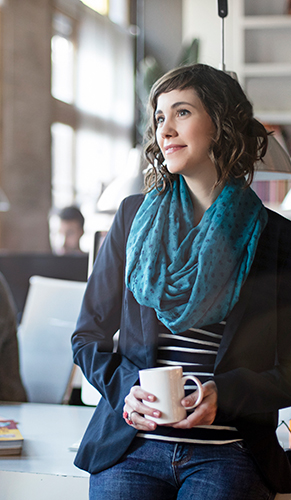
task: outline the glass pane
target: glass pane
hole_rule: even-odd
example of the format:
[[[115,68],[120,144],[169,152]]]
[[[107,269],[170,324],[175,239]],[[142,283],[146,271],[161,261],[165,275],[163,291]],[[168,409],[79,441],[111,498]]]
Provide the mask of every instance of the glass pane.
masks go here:
[[[109,7],[109,17],[112,21],[116,23],[124,26],[128,25],[129,18],[128,7],[128,0],[110,0]]]
[[[132,45],[132,39],[123,37],[116,45],[115,52],[115,70],[119,76],[118,80],[115,78],[113,79],[114,83],[115,105],[114,109],[112,110],[115,122],[124,127],[130,128],[132,126],[134,114],[134,96],[132,87],[132,83],[134,78],[133,72],[134,73],[132,53],[133,50]]]
[[[107,119],[112,119],[109,115],[113,95],[113,81],[116,76],[113,72],[113,64],[112,57],[107,48],[108,42],[108,35],[104,21],[101,17],[97,25],[94,19],[87,17],[80,27],[80,39],[78,55],[77,87],[76,104],[83,111]]]
[[[107,137],[100,133],[85,129],[81,129],[76,134],[76,180],[75,178],[78,202],[81,203],[90,197],[95,203],[100,194],[103,184],[109,181],[111,177],[110,172],[110,145]]]
[[[55,12],[53,16],[53,33],[56,34],[67,37],[67,38],[71,38],[71,37],[73,33],[73,23],[72,19],[65,15],[60,12]]]
[[[76,103],[79,109],[86,112],[99,117],[109,122],[114,122],[123,127],[131,128],[133,123],[134,96],[133,87],[134,78],[133,57],[133,39],[125,31],[118,28],[106,18],[99,18],[98,23],[86,16],[80,26],[80,39],[78,55],[78,61]]]
[[[107,15],[108,13],[108,0],[81,0],[82,3],[89,7],[97,12],[102,15]]]
[[[74,99],[74,44],[64,36],[54,35],[51,42],[51,55],[52,73],[51,92],[53,97],[60,100],[68,103],[72,103]]]
[[[59,208],[71,204],[74,198],[73,174],[74,168],[73,160],[74,142],[74,131],[72,127],[59,123],[54,123],[51,128],[52,138],[52,205]]]

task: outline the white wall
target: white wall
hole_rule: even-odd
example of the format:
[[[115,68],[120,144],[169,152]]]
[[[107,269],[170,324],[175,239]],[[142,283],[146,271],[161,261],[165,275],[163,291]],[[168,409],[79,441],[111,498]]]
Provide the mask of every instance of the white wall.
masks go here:
[[[217,68],[221,68],[221,19],[218,15],[218,4],[217,0],[183,0],[183,41],[189,41],[194,37],[199,38],[200,42],[199,62],[208,64]],[[227,71],[236,71],[235,54],[233,43],[233,25],[234,15],[233,6],[235,2],[232,0],[228,2],[228,16],[224,19],[225,33],[225,63]]]
[[[177,66],[181,52],[182,34],[182,0],[144,0],[145,50],[146,55],[153,55],[161,66],[164,71],[168,71]]]

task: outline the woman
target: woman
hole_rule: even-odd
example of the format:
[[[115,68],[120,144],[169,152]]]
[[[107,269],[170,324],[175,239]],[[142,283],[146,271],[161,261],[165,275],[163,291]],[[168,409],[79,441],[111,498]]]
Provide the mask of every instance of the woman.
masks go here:
[[[129,197],[121,205],[111,229],[99,253],[87,290],[73,340],[74,360],[103,397],[84,436],[75,464],[91,473],[90,500],[99,498],[172,499],[273,499],[276,491],[291,492],[290,466],[276,438],[277,409],[291,405],[291,343],[288,338],[291,318],[291,239],[290,222],[265,208],[249,186],[252,180],[255,162],[264,156],[267,146],[267,134],[263,126],[253,118],[252,107],[238,83],[225,73],[204,65],[198,64],[171,71],[154,84],[150,97],[150,122],[146,155],[150,165],[146,178],[147,194]],[[181,363],[184,371],[195,373],[203,381],[204,398],[200,405],[179,423],[163,427],[145,418],[148,414],[159,417],[159,412],[146,406],[142,400],[154,401],[156,395],[147,393],[138,386],[138,371],[143,368]],[[196,400],[195,390],[190,388],[182,402],[184,406],[191,406]],[[113,334],[120,329],[118,352],[113,352]]]

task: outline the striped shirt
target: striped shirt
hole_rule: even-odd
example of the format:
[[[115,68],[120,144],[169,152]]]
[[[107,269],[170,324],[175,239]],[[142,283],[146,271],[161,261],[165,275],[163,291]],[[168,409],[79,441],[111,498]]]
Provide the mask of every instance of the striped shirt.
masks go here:
[[[173,334],[161,323],[159,323],[159,340],[158,347],[157,366],[173,366],[178,365],[183,367],[183,375],[196,375],[203,383],[213,378],[213,374],[215,361],[224,330],[225,322],[200,328],[191,328],[181,334]],[[139,437],[169,441],[205,444],[224,444],[240,440],[240,437],[236,428],[227,426],[217,425],[203,425],[188,429],[175,429],[171,427],[159,426],[155,431],[143,432],[138,433]],[[195,384],[191,381],[187,381],[185,388],[185,395],[189,394],[195,390]]]

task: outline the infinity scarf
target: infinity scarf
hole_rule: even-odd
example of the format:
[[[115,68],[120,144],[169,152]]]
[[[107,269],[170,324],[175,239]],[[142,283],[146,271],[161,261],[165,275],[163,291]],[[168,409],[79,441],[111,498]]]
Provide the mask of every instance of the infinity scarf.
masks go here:
[[[192,327],[200,327],[219,322],[226,318],[238,300],[241,288],[247,277],[254,258],[259,238],[267,222],[267,212],[260,200],[251,188],[243,189],[243,181],[233,181],[227,184],[215,201],[205,213],[197,226],[193,227],[194,215],[193,206],[187,185],[183,177],[179,176],[177,180],[162,194],[158,196],[155,189],[147,194],[133,221],[127,243],[125,281],[128,288],[133,294],[138,303],[155,309],[158,318],[174,333],[181,333]]]

